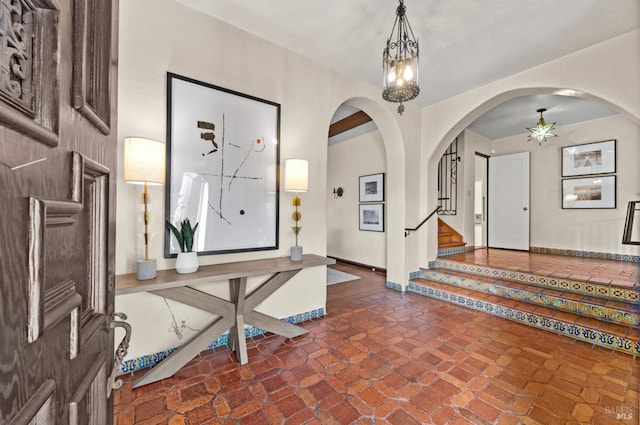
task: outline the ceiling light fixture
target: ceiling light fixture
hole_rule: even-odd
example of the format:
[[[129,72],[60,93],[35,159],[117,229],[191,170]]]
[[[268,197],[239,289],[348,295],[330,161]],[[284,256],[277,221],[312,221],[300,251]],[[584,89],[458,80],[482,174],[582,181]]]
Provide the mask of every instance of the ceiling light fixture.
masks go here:
[[[536,126],[527,129],[530,133],[529,137],[527,141],[537,140],[541,146],[543,142],[547,141],[547,137],[556,137],[558,136],[552,132],[555,130],[555,122],[551,124],[546,124],[542,113],[546,111],[546,108],[541,108],[536,111],[540,113],[540,117]]]
[[[400,103],[397,110],[401,116],[405,109],[402,103],[415,98],[421,92],[418,85],[419,47],[418,42],[413,33],[407,18],[403,0],[399,0],[399,5],[396,10],[396,18],[389,38],[383,51],[383,91],[382,96],[385,101]]]

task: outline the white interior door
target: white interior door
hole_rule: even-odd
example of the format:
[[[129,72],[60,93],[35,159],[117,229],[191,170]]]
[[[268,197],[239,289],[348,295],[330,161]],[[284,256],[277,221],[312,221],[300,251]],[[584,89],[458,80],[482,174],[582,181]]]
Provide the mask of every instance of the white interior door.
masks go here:
[[[521,250],[529,250],[530,211],[529,206],[529,152],[489,157],[489,201],[488,246],[498,248]]]

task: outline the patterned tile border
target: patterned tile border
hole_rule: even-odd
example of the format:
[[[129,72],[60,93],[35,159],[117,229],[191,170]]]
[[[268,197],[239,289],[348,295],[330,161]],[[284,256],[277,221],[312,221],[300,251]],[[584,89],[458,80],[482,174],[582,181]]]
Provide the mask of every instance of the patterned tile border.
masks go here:
[[[631,262],[640,262],[640,255],[631,255],[623,254],[605,253],[588,251],[584,251],[564,249],[547,248],[539,247],[530,247],[530,252],[537,253],[569,256],[584,257]]]
[[[494,315],[524,324],[563,335],[585,342],[627,353],[636,356],[640,355],[640,342],[612,335],[605,332],[578,325],[567,323],[553,318],[549,318],[488,302],[440,290],[410,282],[407,291],[430,297]]]
[[[389,281],[386,281],[386,287],[392,289],[394,289],[398,291],[404,292],[405,290],[402,286],[402,285]]]
[[[143,369],[154,365],[162,361],[180,347],[174,347],[167,350],[152,354],[147,355],[140,357],[122,361],[119,374],[123,374]],[[312,311],[281,319],[281,321],[295,324],[325,316],[324,308],[320,308]],[[208,345],[206,349],[210,349],[216,347],[228,344],[228,333],[225,333]],[[249,327],[245,329],[245,337],[250,338],[267,332],[259,328]]]
[[[640,317],[638,313],[607,307],[601,305],[565,299],[564,297],[545,294],[541,294],[534,291],[511,288],[505,285],[501,285],[499,281],[495,282],[485,282],[428,270],[422,273],[421,278],[452,285],[506,298],[577,314],[627,326],[638,326],[640,322]]]
[[[437,254],[438,257],[456,254],[473,251],[475,250],[475,246],[461,246],[463,247],[458,247],[443,249],[438,249]]]
[[[506,280],[528,284],[541,286],[553,289],[562,290],[581,294],[618,300],[636,304],[640,303],[640,291],[632,289],[628,289],[612,286],[601,285],[590,282],[578,281],[547,276],[538,275],[517,271],[500,269],[457,262],[444,259],[437,259],[435,267],[464,273]]]

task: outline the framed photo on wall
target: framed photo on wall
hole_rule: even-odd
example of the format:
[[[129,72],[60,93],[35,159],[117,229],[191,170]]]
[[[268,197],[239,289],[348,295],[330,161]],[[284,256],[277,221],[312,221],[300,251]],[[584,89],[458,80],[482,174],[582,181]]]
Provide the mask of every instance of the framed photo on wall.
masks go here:
[[[359,202],[384,202],[384,173],[379,173],[377,174],[367,175],[359,177]]]
[[[562,177],[615,173],[616,171],[616,139],[606,141],[563,147],[562,150]]]
[[[369,231],[384,232],[384,204],[380,203],[374,203],[370,204],[359,204],[359,230],[364,231]]]
[[[562,179],[562,209],[611,209],[616,208],[616,176],[596,176],[592,177],[569,179]]]
[[[175,225],[186,218],[198,226],[194,242],[194,250],[207,254],[278,249],[279,187],[278,179],[279,157],[280,105],[275,103],[167,72],[167,149],[165,218]],[[165,257],[175,256],[179,249],[175,240],[166,230],[165,235]]]

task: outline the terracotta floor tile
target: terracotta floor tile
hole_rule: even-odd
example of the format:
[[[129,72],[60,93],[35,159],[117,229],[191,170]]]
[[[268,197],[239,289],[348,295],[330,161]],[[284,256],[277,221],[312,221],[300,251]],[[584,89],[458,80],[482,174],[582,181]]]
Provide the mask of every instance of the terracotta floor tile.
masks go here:
[[[275,424],[295,425],[390,424],[503,424],[616,424],[615,407],[627,409],[637,419],[640,378],[640,361],[626,354],[605,349],[451,304],[386,288],[385,275],[340,263],[336,269],[363,276],[360,280],[328,287],[327,316],[301,324],[310,332],[292,340],[269,334],[246,340],[251,362],[244,366],[237,365],[234,354],[224,346],[202,353],[175,376],[150,386],[132,389],[131,384],[141,373],[125,376],[123,386],[114,393],[116,414],[113,425]],[[590,275],[595,271],[605,278],[623,280],[610,264],[584,270],[556,269],[556,260],[542,264],[520,264],[520,268]],[[346,295],[342,286],[352,289],[352,295]]]
[[[387,418],[388,422],[394,425],[421,425],[421,422],[420,422],[409,414],[404,410],[398,409]]]

